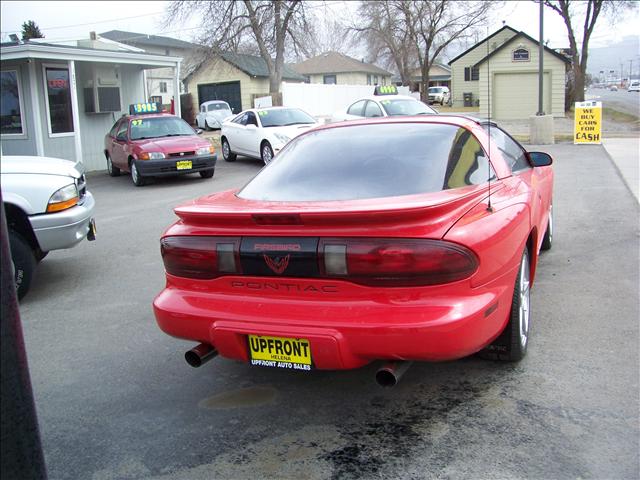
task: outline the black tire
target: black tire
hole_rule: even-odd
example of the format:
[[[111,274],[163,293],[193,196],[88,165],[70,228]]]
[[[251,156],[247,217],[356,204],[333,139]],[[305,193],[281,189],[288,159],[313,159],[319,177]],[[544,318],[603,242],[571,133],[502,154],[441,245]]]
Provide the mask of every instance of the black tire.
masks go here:
[[[480,356],[487,359],[514,362],[520,361],[526,355],[530,333],[530,262],[528,248],[524,249],[513,292],[509,321],[504,331],[489,347],[480,352]]]
[[[115,177],[119,176],[121,172],[119,168],[114,166],[111,159],[109,154],[108,153],[106,154],[107,170],[108,172],[111,177]]]
[[[132,180],[135,186],[140,187],[145,185],[146,183],[146,179],[140,175],[138,170],[136,166],[135,160],[132,160],[130,165],[131,175]]]
[[[550,206],[548,223],[545,232],[541,246],[541,250],[550,250],[552,246],[553,240],[553,205]]]
[[[206,179],[208,178],[212,178],[214,175],[214,169],[209,169],[211,170],[200,171],[199,173],[201,177]]]
[[[37,262],[39,262],[47,256],[49,252],[44,252],[42,251],[38,248],[35,252],[34,254]]]
[[[228,162],[234,162],[237,158],[236,154],[232,152],[228,141],[224,136],[221,141],[221,144],[223,156],[224,160]]]
[[[204,123],[204,130],[209,131],[213,130],[212,129],[208,124],[207,120],[205,118]]]
[[[268,141],[264,141],[261,145],[260,151],[261,155],[261,158],[264,164],[267,165],[273,160],[273,156],[274,156],[273,150],[269,142]]]
[[[14,275],[18,299],[22,299],[28,292],[34,276],[36,264],[36,259],[33,251],[30,246],[21,235],[10,229],[9,235],[11,255],[14,266]]]

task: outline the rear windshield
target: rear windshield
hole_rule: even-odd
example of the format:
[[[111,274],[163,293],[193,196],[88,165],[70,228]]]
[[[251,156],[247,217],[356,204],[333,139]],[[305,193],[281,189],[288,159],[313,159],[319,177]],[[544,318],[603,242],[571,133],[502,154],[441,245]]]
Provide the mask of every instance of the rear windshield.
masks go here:
[[[213,104],[209,104],[207,108],[207,111],[224,110],[230,110],[230,108],[227,104],[219,103],[215,103]]]
[[[289,125],[306,124],[311,124],[315,123],[315,119],[301,110],[297,109],[273,109],[271,110],[258,110],[257,112],[260,118],[263,127],[285,126]]]
[[[380,101],[388,116],[403,115],[411,116],[409,115],[433,114],[438,113],[424,103],[413,99],[385,99]]]
[[[291,142],[279,153],[271,164],[265,168],[238,193],[240,198],[269,201],[326,201],[377,198],[434,192],[486,182],[491,173],[484,152],[476,138],[467,130],[452,125],[436,124],[402,123],[337,127],[304,134]]]

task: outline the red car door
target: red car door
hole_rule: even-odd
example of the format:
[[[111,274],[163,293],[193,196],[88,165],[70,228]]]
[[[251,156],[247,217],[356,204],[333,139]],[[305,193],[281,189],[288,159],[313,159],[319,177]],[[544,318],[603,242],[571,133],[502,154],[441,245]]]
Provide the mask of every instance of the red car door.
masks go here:
[[[128,171],[128,153],[127,149],[128,143],[128,128],[129,124],[128,120],[122,120],[117,129],[115,137],[111,137],[111,156],[112,162],[116,167]]]

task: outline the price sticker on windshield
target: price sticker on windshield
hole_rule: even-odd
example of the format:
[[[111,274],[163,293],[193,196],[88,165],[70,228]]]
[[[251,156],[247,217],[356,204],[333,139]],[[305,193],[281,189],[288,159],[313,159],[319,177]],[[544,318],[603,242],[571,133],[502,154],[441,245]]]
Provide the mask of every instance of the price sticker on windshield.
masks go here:
[[[138,126],[142,125],[143,121],[144,120],[138,119],[136,120],[134,120],[131,122],[132,126]]]
[[[269,112],[264,110],[260,110],[262,111],[258,111],[258,115],[260,116],[264,116],[268,115]]]

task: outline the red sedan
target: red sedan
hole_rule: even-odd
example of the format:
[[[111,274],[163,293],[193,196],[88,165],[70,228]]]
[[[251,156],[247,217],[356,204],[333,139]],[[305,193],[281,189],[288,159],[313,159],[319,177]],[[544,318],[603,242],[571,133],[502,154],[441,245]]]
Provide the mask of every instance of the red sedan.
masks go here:
[[[217,159],[214,148],[209,141],[198,137],[195,130],[179,117],[164,113],[147,113],[122,116],[105,136],[104,147],[108,173],[112,176],[119,176],[121,171],[130,172],[134,186],[144,186],[151,177],[180,175],[198,172],[202,178],[213,178]]]
[[[395,371],[411,360],[434,361],[457,359],[479,352],[494,359],[518,361],[526,354],[530,335],[530,291],[540,250],[551,248],[553,171],[549,154],[527,151],[496,125],[454,115],[371,120],[329,125],[309,131],[289,143],[270,164],[241,189],[203,197],[174,209],[180,219],[162,235],[161,248],[166,274],[166,287],[154,300],[154,312],[161,330],[173,336],[201,343],[185,356],[194,367],[217,354],[261,366],[306,370],[356,368],[377,360],[395,361],[378,380],[386,385],[396,383]]]

